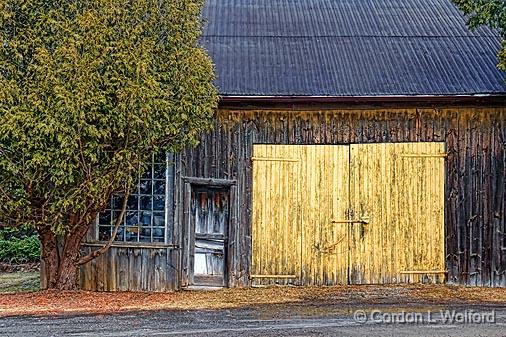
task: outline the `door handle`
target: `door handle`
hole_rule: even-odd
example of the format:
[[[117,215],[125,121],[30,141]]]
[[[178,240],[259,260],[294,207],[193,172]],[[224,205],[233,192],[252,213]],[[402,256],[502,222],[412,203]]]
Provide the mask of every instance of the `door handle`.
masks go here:
[[[354,224],[358,224],[360,225],[359,232],[359,238],[361,239],[363,238],[365,233],[365,229],[364,226],[369,224],[369,217],[365,216],[364,217],[354,220],[333,220],[332,223],[335,224],[348,224],[352,225]]]

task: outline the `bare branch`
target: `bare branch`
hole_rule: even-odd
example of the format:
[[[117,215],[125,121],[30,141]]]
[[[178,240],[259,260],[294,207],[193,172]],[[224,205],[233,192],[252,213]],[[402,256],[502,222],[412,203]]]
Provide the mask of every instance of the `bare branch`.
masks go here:
[[[120,214],[116,220],[115,226],[111,236],[108,242],[104,246],[97,250],[93,251],[87,255],[82,257],[77,261],[76,265],[80,266],[81,265],[85,264],[102,255],[110,248],[113,243],[115,239],[123,218],[126,211],[129,194],[129,189],[127,189],[125,193]]]

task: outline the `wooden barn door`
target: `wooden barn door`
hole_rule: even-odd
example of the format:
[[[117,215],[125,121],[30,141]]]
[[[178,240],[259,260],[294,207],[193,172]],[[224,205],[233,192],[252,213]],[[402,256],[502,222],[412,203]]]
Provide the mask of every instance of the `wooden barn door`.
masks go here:
[[[252,276],[254,284],[287,283],[325,285],[418,282],[430,277],[432,281],[444,281],[444,143],[396,143],[392,144],[361,144],[346,146],[319,146],[254,145],[253,167]]]
[[[301,259],[302,225],[300,209],[301,201],[301,186],[299,178],[299,172],[301,168],[300,147],[289,148],[285,146],[255,145],[253,161],[253,195],[254,205],[253,209],[252,246],[253,254],[252,258],[251,275],[254,283],[268,283],[274,280],[280,283],[296,283],[300,279],[301,269]]]
[[[348,226],[335,226],[332,222],[333,218],[345,218],[348,205],[349,182],[347,174],[340,174],[349,172],[349,151],[347,146],[327,146],[307,145],[303,146],[283,145],[255,145],[253,161],[253,222],[252,232],[253,250],[251,275],[254,284],[343,284],[348,282]]]
[[[302,220],[302,264],[301,283],[306,284],[330,285],[339,284],[346,284],[348,280],[348,261],[349,229],[346,224],[340,224],[334,223],[335,219],[346,219],[349,203],[349,146],[306,145],[301,147],[301,168],[298,175],[301,186],[301,195],[300,216]]]
[[[190,247],[189,266],[190,264],[189,285],[200,286],[226,286],[227,274],[226,276],[227,237],[229,218],[229,189],[196,186],[191,189],[191,197],[190,238],[189,243]]]
[[[428,277],[435,281],[442,281],[444,276],[444,156],[444,143],[396,143],[394,144],[365,144],[351,145],[350,151],[351,201],[352,216],[358,221],[351,224],[350,267],[350,284],[369,284],[411,282],[416,282]]]

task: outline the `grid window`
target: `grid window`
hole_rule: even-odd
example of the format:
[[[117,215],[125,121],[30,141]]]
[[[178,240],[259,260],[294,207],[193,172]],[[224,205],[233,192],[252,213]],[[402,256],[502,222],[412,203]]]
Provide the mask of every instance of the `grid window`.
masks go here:
[[[148,242],[165,243],[165,230],[166,226],[165,215],[166,185],[167,159],[165,155],[156,155],[148,166],[146,172],[138,177],[138,184],[129,197],[127,203],[127,208],[120,227],[118,230],[115,241],[120,242],[139,242],[144,243]],[[116,219],[120,215],[123,200],[123,196],[113,196],[107,209],[98,216],[98,239],[102,241],[110,240]]]

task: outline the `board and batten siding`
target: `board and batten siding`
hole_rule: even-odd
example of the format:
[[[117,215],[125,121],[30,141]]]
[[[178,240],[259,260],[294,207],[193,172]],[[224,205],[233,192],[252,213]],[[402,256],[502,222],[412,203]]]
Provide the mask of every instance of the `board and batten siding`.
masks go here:
[[[231,231],[228,266],[230,286],[251,284],[249,279],[252,254],[252,160],[254,144],[348,144],[420,142],[445,142],[447,157],[445,161],[445,261],[449,283],[491,286],[506,286],[506,170],[506,107],[480,108],[464,108],[356,109],[299,111],[295,110],[280,110],[223,109],[218,112],[214,130],[203,137],[199,146],[176,156],[176,191],[176,219],[183,217],[182,201],[183,177],[199,177],[237,180],[235,197],[230,203],[235,204],[236,214],[231,214]]]

